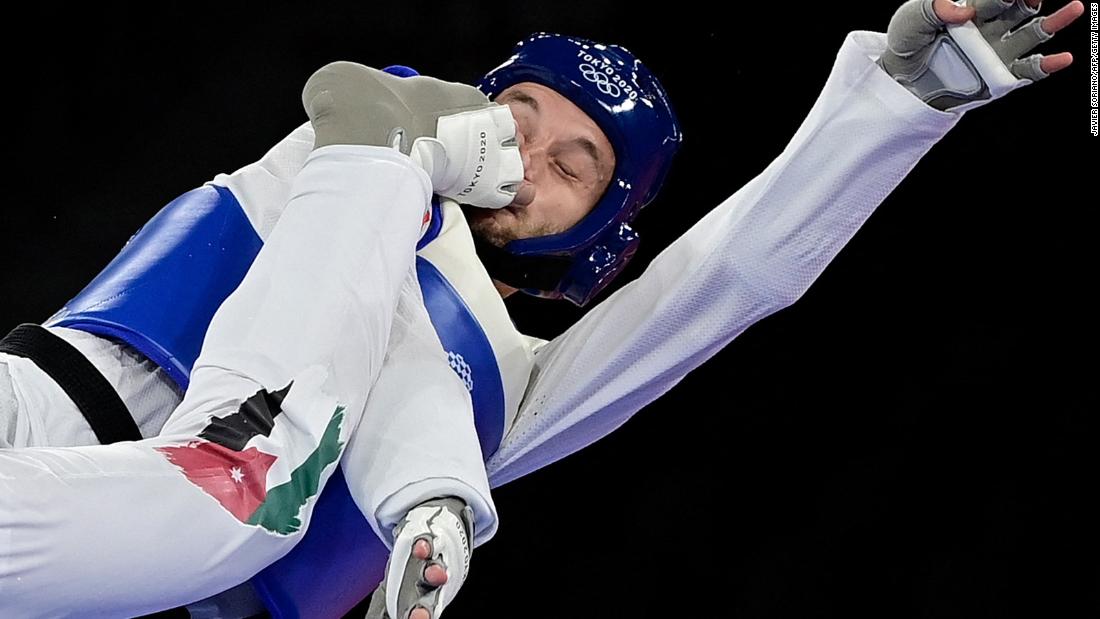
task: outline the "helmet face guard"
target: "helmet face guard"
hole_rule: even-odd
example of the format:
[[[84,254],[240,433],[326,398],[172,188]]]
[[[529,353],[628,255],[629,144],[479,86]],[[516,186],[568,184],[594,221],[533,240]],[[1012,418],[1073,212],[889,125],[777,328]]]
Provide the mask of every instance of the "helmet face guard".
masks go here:
[[[476,86],[490,98],[519,82],[534,82],[557,91],[593,119],[608,138],[616,154],[616,166],[607,188],[590,213],[569,230],[553,235],[513,240],[500,249],[475,236],[475,246],[493,277],[528,294],[545,298],[566,299],[583,307],[618,275],[636,252],[640,237],[629,225],[640,210],[654,198],[662,184],[682,140],[679,123],[661,84],[633,54],[618,45],[602,45],[586,39],[538,32],[515,45],[511,58],[484,76]]]

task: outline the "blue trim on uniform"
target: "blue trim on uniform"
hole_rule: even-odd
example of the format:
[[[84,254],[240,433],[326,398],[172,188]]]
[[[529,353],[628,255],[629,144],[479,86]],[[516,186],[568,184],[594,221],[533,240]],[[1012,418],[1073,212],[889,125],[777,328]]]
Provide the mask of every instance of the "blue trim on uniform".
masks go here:
[[[390,551],[376,535],[351,496],[341,467],[326,483],[313,512],[311,522],[303,537],[290,553],[263,570],[252,579],[253,586],[275,619],[322,618],[340,616],[371,594],[384,577],[385,563]],[[467,306],[451,285],[429,261],[417,255],[417,273],[429,315],[444,348],[452,359],[452,366],[463,364],[473,384],[472,398],[477,430],[484,460],[488,460],[498,447],[503,434],[504,412],[503,387],[498,367],[488,339]]]
[[[213,315],[225,298],[238,286],[263,244],[229,188],[207,184],[175,198],[134,235],[116,258],[94,280],[46,324],[75,328],[124,341],[165,369],[184,390]],[[338,616],[369,595],[382,579],[389,552],[353,501],[339,466],[318,497],[307,532],[291,552],[256,575],[251,581],[260,598],[275,618]],[[477,319],[449,282],[425,259],[417,256],[417,270],[428,313],[445,349],[452,353],[452,368],[472,381],[475,423],[484,459],[488,459],[500,445],[505,417],[503,384],[492,348]],[[444,217],[439,200],[433,197],[431,225],[417,245],[417,250],[439,237]]]
[[[444,348],[448,353],[452,367],[460,377],[472,383],[471,396],[475,413],[475,422],[484,460],[488,460],[499,447],[503,434],[505,418],[504,390],[500,370],[490,343],[473,313],[450,283],[428,260],[417,255],[416,264],[418,278],[429,315]]]
[[[51,326],[70,327],[125,342],[162,367],[175,382],[186,390],[190,370],[196,360],[212,316],[223,301],[239,284],[263,244],[229,188],[214,185],[204,185],[179,196],[163,208],[131,238],[117,257],[83,290],[44,324]]]

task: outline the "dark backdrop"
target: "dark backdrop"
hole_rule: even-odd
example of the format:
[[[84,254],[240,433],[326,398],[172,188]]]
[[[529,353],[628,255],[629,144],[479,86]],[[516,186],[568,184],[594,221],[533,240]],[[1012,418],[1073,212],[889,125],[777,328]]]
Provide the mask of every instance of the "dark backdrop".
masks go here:
[[[497,538],[476,551],[471,576],[446,617],[875,617],[1070,617],[1097,610],[1096,477],[1095,279],[1096,151],[1088,130],[1087,26],[1084,19],[1041,49],[1076,52],[1071,69],[969,114],[924,158],[796,304],[760,322],[611,436],[572,457],[495,491],[502,522]],[[0,329],[47,318],[96,274],[139,226],[172,198],[214,176],[249,163],[306,118],[298,97],[308,74],[327,61],[346,58],[377,66],[400,63],[448,80],[471,81],[506,59],[514,42],[536,30],[570,33],[624,45],[641,56],[668,87],[687,138],[664,191],[636,222],[646,241],[619,284],[638,276],[655,254],[779,155],[817,97],[848,30],[884,30],[898,3],[722,3],[718,6],[588,1],[483,5],[415,2],[283,7],[229,3],[158,8],[43,3],[32,9],[6,9],[7,198],[2,207],[5,275],[0,280]],[[577,319],[579,309],[515,295],[508,303],[521,330],[549,339]]]

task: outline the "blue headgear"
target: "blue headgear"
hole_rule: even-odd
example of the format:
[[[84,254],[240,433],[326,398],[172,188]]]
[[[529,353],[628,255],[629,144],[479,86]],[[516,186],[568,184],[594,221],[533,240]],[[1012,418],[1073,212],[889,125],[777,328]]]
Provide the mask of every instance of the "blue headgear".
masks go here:
[[[638,248],[639,236],[629,225],[641,209],[655,197],[663,182],[682,139],[679,123],[661,84],[635,56],[621,46],[600,44],[581,38],[538,32],[515,45],[512,57],[482,78],[477,87],[492,99],[509,86],[526,81],[538,83],[559,92],[594,120],[608,138],[616,154],[616,167],[606,190],[591,212],[567,231],[541,237],[513,240],[500,249],[475,236],[477,252],[492,277],[531,295],[547,298],[565,298],[583,307],[622,270]]]

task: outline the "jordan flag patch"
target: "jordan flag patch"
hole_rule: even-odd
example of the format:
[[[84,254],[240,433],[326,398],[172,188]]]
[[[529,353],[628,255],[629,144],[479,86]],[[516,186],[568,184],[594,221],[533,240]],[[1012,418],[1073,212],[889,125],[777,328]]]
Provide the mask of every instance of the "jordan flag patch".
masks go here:
[[[313,397],[291,393],[293,383],[273,393],[262,389],[242,403],[237,411],[222,417],[214,417],[197,438],[184,445],[154,448],[182,471],[186,478],[216,500],[240,522],[261,527],[274,533],[286,535],[298,531],[302,525],[299,514],[310,498],[318,494],[326,468],[340,459],[344,445],[341,435],[345,408],[311,388]],[[297,406],[295,419],[287,419],[282,410],[289,405]]]

